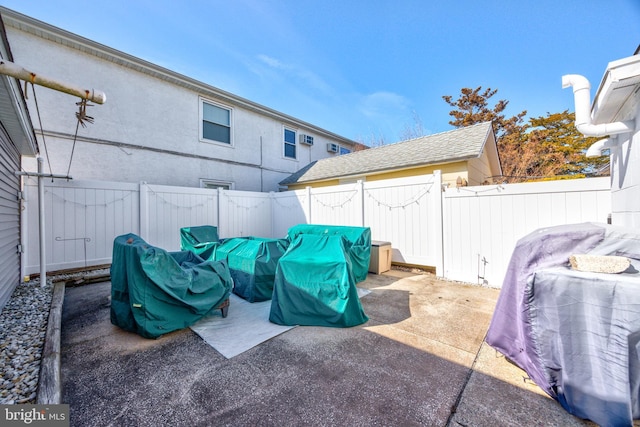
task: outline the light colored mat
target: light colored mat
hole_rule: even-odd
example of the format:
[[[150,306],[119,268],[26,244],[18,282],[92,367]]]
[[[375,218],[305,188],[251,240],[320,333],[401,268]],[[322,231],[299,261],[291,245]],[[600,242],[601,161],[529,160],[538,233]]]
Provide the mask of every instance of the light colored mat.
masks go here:
[[[269,317],[271,305],[271,300],[254,303],[250,303],[234,294],[231,294],[228,314],[226,318],[222,318],[219,314],[203,318],[191,326],[192,330],[211,346],[228,359],[244,352],[259,344],[296,327],[279,325],[270,322]],[[360,298],[368,294],[369,290],[358,288],[358,294]]]
[[[246,351],[255,346],[294,327],[274,324],[269,321],[271,300],[261,302],[251,303],[231,293],[228,315],[225,319],[218,315],[205,317],[191,326],[192,330],[211,346],[227,358],[231,358]]]

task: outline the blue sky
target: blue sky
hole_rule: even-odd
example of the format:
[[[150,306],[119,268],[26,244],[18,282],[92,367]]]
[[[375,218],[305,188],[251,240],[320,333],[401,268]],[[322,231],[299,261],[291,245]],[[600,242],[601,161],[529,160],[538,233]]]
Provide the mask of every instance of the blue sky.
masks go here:
[[[632,55],[640,43],[640,0],[562,0],[504,1],[352,0],[133,0],[127,1],[1,0],[3,6],[183,74],[319,126],[343,136],[367,143],[381,138],[388,143],[400,140],[407,129],[420,122],[425,135],[450,130],[450,106],[441,99],[444,94],[457,98],[462,87],[499,89],[494,101],[508,99],[507,115],[514,115],[525,109],[533,117],[574,109],[572,91],[561,87],[562,74],[582,74],[592,82],[592,97],[609,62]],[[109,93],[97,80],[93,86]]]

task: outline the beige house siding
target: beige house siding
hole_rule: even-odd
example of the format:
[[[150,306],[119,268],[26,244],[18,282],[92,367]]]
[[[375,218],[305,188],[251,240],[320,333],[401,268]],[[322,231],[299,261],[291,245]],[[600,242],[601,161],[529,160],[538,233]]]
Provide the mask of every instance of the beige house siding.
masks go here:
[[[488,156],[485,149],[480,157],[476,159],[472,159],[468,162],[469,166],[468,173],[469,173],[468,184],[472,186],[481,185],[486,182],[492,183],[492,172]]]
[[[442,180],[443,184],[449,183],[450,186],[455,186],[458,176],[468,180],[467,161],[444,164],[430,165],[417,168],[398,170],[367,176],[366,181],[372,181],[405,177],[432,174],[435,170],[440,170],[442,175]]]
[[[431,174],[437,170],[441,170],[443,184],[448,184],[452,187],[456,186],[457,177],[469,181],[469,177],[467,169],[469,161],[461,161],[452,163],[427,166],[397,170],[381,173],[365,175],[361,177],[352,177],[340,179],[335,179],[324,181],[290,184],[288,190],[297,190],[305,188],[308,186],[314,188],[323,187],[354,182],[359,179],[369,182],[374,181],[389,179]]]
[[[291,184],[288,186],[288,190],[298,190],[303,189],[307,187],[311,187],[315,188],[332,186],[341,184],[339,179],[331,179],[333,180],[322,181],[310,183],[305,183]]]

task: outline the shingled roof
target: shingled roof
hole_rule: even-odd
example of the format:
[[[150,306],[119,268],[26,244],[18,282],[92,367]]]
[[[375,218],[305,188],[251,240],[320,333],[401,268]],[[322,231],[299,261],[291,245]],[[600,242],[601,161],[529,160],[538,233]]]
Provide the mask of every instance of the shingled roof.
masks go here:
[[[461,161],[480,157],[489,136],[493,131],[490,121],[477,124],[462,128],[369,149],[324,159],[313,162],[281,181],[280,185],[287,185],[331,179],[342,177],[367,174],[407,168]]]

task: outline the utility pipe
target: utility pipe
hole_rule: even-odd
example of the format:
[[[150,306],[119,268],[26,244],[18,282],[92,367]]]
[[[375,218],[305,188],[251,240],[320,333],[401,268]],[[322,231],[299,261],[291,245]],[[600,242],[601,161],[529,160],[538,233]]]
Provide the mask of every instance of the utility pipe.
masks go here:
[[[562,76],[562,87],[565,88],[572,86],[573,88],[575,104],[575,123],[577,130],[586,136],[604,136],[630,132],[634,132],[634,121],[622,121],[597,125],[591,123],[591,116],[590,83],[584,76],[573,74]]]
[[[619,144],[617,137],[612,137],[610,138],[605,138],[597,141],[588,148],[585,154],[585,156],[589,158],[602,156],[602,151],[608,148],[617,147]]]
[[[45,236],[45,216],[44,193],[44,187],[43,168],[44,161],[42,157],[37,157],[38,181],[38,198],[39,220],[39,244],[40,266],[40,283],[41,287],[46,286],[47,279],[46,274]]]
[[[20,66],[12,62],[4,60],[0,60],[0,74],[8,75],[31,83],[43,86],[62,92],[82,98],[98,104],[103,104],[106,100],[106,94],[101,91],[93,89],[84,89],[66,84],[37,74],[27,70]]]

